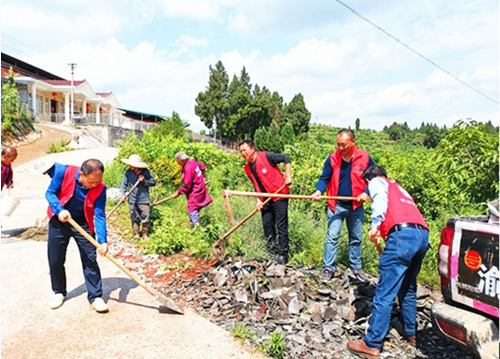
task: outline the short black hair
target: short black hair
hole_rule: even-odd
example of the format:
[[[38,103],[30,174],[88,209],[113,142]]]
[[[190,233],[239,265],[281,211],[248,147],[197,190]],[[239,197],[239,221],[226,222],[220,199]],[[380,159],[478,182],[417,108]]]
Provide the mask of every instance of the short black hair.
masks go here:
[[[385,169],[381,166],[369,166],[363,173],[363,177],[365,181],[369,181],[376,177],[383,177],[387,178],[387,173]]]
[[[337,136],[342,135],[346,135],[350,138],[354,140],[355,139],[355,135],[353,130],[344,128],[345,129],[340,130],[337,134]]]
[[[86,176],[93,173],[99,172],[104,173],[104,166],[100,160],[96,159],[88,159],[82,163],[81,170],[82,173]]]
[[[1,154],[2,156],[6,156],[10,158],[11,157],[15,154],[17,155],[17,149],[15,147],[9,146],[2,149]]]
[[[244,144],[246,144],[250,146],[251,148],[255,148],[254,142],[250,139],[246,139],[242,141],[241,141],[238,146],[239,147]]]

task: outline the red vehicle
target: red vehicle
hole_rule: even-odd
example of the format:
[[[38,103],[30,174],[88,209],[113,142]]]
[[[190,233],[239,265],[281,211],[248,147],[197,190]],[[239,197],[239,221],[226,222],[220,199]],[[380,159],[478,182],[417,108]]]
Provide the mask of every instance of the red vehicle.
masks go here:
[[[495,215],[489,216],[459,217],[449,219],[446,226],[442,231],[440,244],[438,250],[438,269],[441,280],[441,286],[444,302],[437,302],[433,305],[432,312],[433,323],[435,330],[449,339],[472,349],[476,355],[482,359],[499,359],[499,333],[498,328],[500,285],[499,262],[499,233],[498,208]]]

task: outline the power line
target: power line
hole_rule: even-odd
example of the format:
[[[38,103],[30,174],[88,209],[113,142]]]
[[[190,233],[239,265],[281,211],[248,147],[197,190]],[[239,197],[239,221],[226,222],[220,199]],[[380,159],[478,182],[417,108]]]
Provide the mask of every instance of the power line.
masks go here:
[[[374,23],[351,7],[340,0],[335,0],[336,2],[345,7],[357,16],[388,36],[406,48],[434,66],[447,74],[470,89],[491,101],[499,105],[499,102],[485,94],[479,90],[473,87],[453,74],[437,64],[419,52],[415,50],[379,26]]]

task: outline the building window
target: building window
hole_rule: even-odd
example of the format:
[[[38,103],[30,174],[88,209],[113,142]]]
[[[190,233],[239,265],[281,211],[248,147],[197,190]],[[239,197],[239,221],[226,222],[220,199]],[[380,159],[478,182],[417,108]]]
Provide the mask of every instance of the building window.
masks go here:
[[[41,114],[42,112],[42,97],[37,95],[36,98],[36,113]]]
[[[20,102],[24,103],[29,102],[29,97],[28,92],[26,88],[18,88],[19,96],[20,98]]]

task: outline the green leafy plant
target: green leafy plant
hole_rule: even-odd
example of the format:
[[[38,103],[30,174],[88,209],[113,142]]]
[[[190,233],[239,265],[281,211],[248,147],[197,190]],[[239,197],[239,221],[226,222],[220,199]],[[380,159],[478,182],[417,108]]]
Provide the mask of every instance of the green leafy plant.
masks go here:
[[[280,333],[273,332],[268,340],[266,340],[259,345],[258,349],[267,355],[273,358],[279,359],[284,357],[286,351],[286,347],[284,343],[285,335]]]
[[[72,150],[68,147],[68,146],[70,142],[69,140],[64,140],[64,139],[59,142],[49,144],[49,153],[56,153],[68,151]]]
[[[232,326],[229,331],[234,337],[239,338],[243,340],[249,339],[253,339],[256,335],[256,333],[250,328],[246,325],[242,323],[238,323],[238,324]]]

